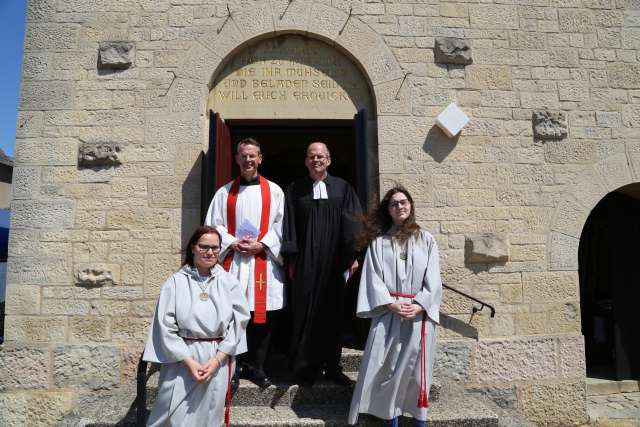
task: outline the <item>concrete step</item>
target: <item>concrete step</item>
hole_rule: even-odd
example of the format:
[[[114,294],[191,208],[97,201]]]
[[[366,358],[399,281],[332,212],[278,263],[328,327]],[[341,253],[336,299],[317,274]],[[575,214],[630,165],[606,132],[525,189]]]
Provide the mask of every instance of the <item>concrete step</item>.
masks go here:
[[[586,378],[587,394],[589,396],[609,395],[612,394],[639,392],[640,390],[640,381],[634,380],[623,380],[619,381],[594,378]]]
[[[302,387],[292,383],[292,381],[283,381],[266,388],[260,388],[251,381],[242,379],[239,386],[232,394],[232,406],[242,406],[293,407],[297,405],[320,405],[349,403],[351,399],[353,388],[341,386],[322,379],[316,382],[313,387]],[[150,406],[155,399],[157,388],[154,378],[149,382],[147,401]],[[429,397],[431,403],[439,400],[441,386],[435,381],[431,387]],[[345,374],[355,383],[358,373],[349,372]]]
[[[232,408],[231,419],[231,425],[241,427],[265,427],[278,426],[297,427],[320,426],[347,426],[347,419],[349,407],[345,405],[300,405],[292,408],[286,407],[279,407],[271,408],[262,406],[258,407],[252,406],[236,407]],[[431,403],[427,419],[429,427],[498,427],[498,416],[480,403],[472,399],[456,399],[449,402],[442,401]],[[358,419],[358,426],[380,426],[380,420],[375,417],[361,414]],[[411,426],[411,420],[407,418],[401,418],[401,426]]]

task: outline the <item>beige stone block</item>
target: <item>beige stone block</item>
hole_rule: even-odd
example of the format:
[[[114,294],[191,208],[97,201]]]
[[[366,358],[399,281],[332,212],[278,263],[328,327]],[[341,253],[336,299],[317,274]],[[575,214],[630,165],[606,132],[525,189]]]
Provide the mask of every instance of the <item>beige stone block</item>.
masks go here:
[[[286,0],[272,0],[271,2],[273,13],[273,21],[275,25],[275,30],[280,31],[284,30],[289,31],[294,30],[303,31],[307,31],[311,6],[313,2],[310,0],[305,0],[293,2]]]
[[[23,81],[21,88],[19,105],[21,110],[40,110],[44,109],[51,110],[61,110],[74,108],[74,87],[71,83],[62,81],[48,82]]]
[[[134,383],[136,379],[138,363],[142,352],[142,348],[135,346],[126,346],[121,348],[120,357],[120,377],[121,383],[128,384]]]
[[[8,261],[7,270],[7,282],[10,286],[14,284],[24,285],[29,284],[41,285],[46,284],[68,284],[71,278],[71,267],[68,259],[54,259],[26,257],[10,257]]]
[[[147,298],[157,298],[161,288],[171,275],[179,268],[181,260],[180,258],[180,254],[150,254],[145,255],[144,268],[145,272],[144,285],[144,296]]]
[[[145,142],[153,144],[191,144],[203,141],[203,133],[204,125],[202,117],[196,114],[190,113],[174,113],[172,114],[150,114],[147,116],[146,137]]]
[[[119,352],[116,347],[106,346],[71,345],[57,346],[53,352],[54,380],[57,387],[84,387],[96,390],[113,388],[119,381]]]
[[[541,426],[566,425],[578,425],[588,421],[586,402],[586,387],[584,381],[579,381],[568,383],[529,384],[518,386],[519,408],[528,419]]]
[[[529,261],[541,261],[545,260],[546,252],[546,245],[516,245],[510,247],[510,261],[514,262]]]
[[[578,333],[581,331],[580,318],[580,308],[578,302],[566,302],[564,303],[557,303],[547,307],[551,328],[549,332],[554,333]]]
[[[553,92],[542,93],[538,92],[521,92],[521,104],[522,108],[533,109],[558,109],[560,105],[557,93]]]
[[[555,341],[551,338],[519,338],[515,339],[505,339],[483,340],[479,342],[475,354],[476,380],[480,382],[491,382],[533,380],[538,380],[550,378],[554,378],[557,368],[555,353]]]
[[[585,349],[584,338],[580,333],[575,335],[561,335],[557,337],[557,347],[559,362],[559,375],[563,378],[584,378],[586,374]]]
[[[470,23],[472,28],[491,29],[517,29],[519,26],[519,20],[517,7],[510,5],[498,5],[481,4],[477,5],[469,5],[469,11]]]
[[[67,321],[66,317],[58,316],[39,316],[7,315],[5,319],[5,340],[8,342],[12,341],[27,342],[62,342],[66,339],[67,331]]]
[[[108,227],[116,229],[137,229],[160,228],[169,228],[170,216],[169,212],[163,209],[139,208],[134,209],[128,209],[114,210],[107,213],[107,223]]]
[[[544,35],[540,33],[532,31],[509,31],[509,41],[510,47],[515,49],[538,50],[545,50],[545,43],[546,39]]]
[[[142,285],[144,278],[144,260],[143,255],[137,254],[115,254],[111,253],[109,256],[109,262],[118,262],[121,266],[121,276],[122,284],[126,286],[135,285]]]
[[[61,300],[57,299],[45,299],[42,300],[42,306],[41,310],[43,315],[88,315],[91,310],[91,305],[88,301],[64,299]]]
[[[172,177],[168,178],[162,177],[153,177],[149,179],[150,196],[149,201],[150,207],[157,207],[176,208],[185,207],[200,208],[200,192],[195,190],[194,186],[188,186],[181,180]]]
[[[106,299],[125,300],[132,301],[137,300],[143,298],[143,288],[138,286],[115,286],[111,287],[106,287],[102,289],[101,293],[102,297]]]
[[[71,342],[79,343],[94,342],[100,342],[109,341],[111,336],[110,329],[110,317],[104,316],[75,316],[69,318],[69,337]]]
[[[559,96],[559,101],[575,101],[579,102],[584,101],[588,101],[589,97],[589,86],[587,82],[579,82],[572,81],[568,82],[558,82]]]
[[[203,46],[199,43],[196,43],[187,51],[181,64],[175,73],[176,77],[192,80],[197,83],[206,85],[210,84],[211,79],[221,62],[221,58],[216,54]]]
[[[552,230],[562,233],[569,236],[580,238],[583,226],[589,214],[589,210],[576,201],[572,196],[565,196],[560,202],[556,210],[552,227]]]
[[[0,390],[15,389],[46,389],[49,385],[49,375],[50,371],[49,354],[46,347],[36,347],[26,346],[10,343],[2,346],[0,350],[0,370],[4,373],[0,378]]]
[[[631,165],[630,165],[633,172],[634,178],[636,181],[640,180],[640,141],[628,141],[626,145],[629,158]]]
[[[518,335],[538,335],[550,333],[549,317],[547,313],[542,313],[538,312],[534,313],[528,312],[515,312],[515,333]]]
[[[555,271],[560,270],[572,271],[578,269],[578,253],[579,239],[559,233],[553,232],[550,233],[549,250],[549,265],[550,269]]]
[[[31,165],[60,166],[71,165],[75,166],[77,164],[78,148],[78,144],[77,140],[70,138],[25,138],[19,140],[16,149],[16,162],[22,166]]]
[[[101,229],[105,227],[106,223],[106,213],[103,211],[95,211],[77,210],[75,213],[75,227],[82,229]]]
[[[128,315],[130,310],[130,301],[110,300],[93,300],[91,301],[93,308],[91,315],[110,316],[121,316]]]
[[[633,182],[631,175],[631,172],[626,154],[622,153],[612,156],[606,158],[594,165],[594,169],[604,177],[604,181],[607,185],[610,192],[618,188]]]
[[[559,27],[560,31],[570,33],[587,33],[595,31],[595,20],[591,10],[583,9],[570,9],[559,9],[558,15],[559,21]]]
[[[11,184],[11,196],[13,200],[22,199],[29,199],[40,192],[40,177],[42,172],[42,168],[36,167],[13,167],[13,181]]]
[[[525,272],[523,276],[524,302],[531,303],[540,303],[558,301],[571,301],[575,300],[579,297],[577,272]]]
[[[258,0],[251,5],[254,7],[248,7],[238,3],[236,6],[230,5],[233,19],[243,34],[244,40],[249,40],[257,36],[265,35],[274,32],[275,28],[273,20],[273,15],[270,2],[265,0]]]
[[[614,63],[607,63],[607,74],[610,87],[615,88],[635,89],[640,87],[640,64],[614,62]]]
[[[347,19],[347,14],[336,8],[325,5],[314,1],[311,7],[308,29],[310,33],[319,35],[329,40],[335,40],[339,35],[339,33]]]
[[[66,230],[62,231],[54,230],[42,230],[40,233],[40,240],[44,242],[78,242],[87,241],[89,233],[85,230]]]
[[[7,427],[21,427],[25,426],[42,427],[49,427],[54,425],[76,405],[76,394],[72,392],[55,390],[54,392],[10,392],[0,393],[0,424]]]
[[[84,263],[97,262],[106,259],[109,249],[109,245],[107,242],[93,241],[95,242],[87,241],[85,242],[74,243],[73,248],[73,260],[77,263]]]
[[[19,111],[18,114],[16,130],[16,138],[22,138],[37,137],[41,135],[43,127],[44,114],[40,111]]]
[[[233,18],[228,19],[225,17],[217,20],[212,26],[211,29],[202,35],[198,40],[202,46],[215,53],[215,55],[224,58],[233,51],[246,40],[241,31],[236,24],[236,20]],[[215,70],[211,69],[212,77]]]
[[[35,286],[19,284],[11,284],[6,288],[5,311],[6,314],[11,314],[32,315],[40,313],[40,302],[41,298],[40,291],[40,286]]]
[[[142,346],[147,337],[148,332],[148,328],[150,324],[150,319],[133,317],[125,317],[121,318],[112,318],[112,340],[117,343],[128,344],[126,345],[138,344],[142,349]]]
[[[173,161],[176,157],[176,152],[177,146],[174,144],[170,144],[162,142],[151,143],[151,142],[137,142],[123,146],[121,153],[123,163],[134,162],[168,162]],[[130,178],[122,180],[127,182],[132,180]],[[164,168],[160,167],[160,171]],[[110,182],[118,182],[113,180]],[[182,146],[179,147],[182,151]]]
[[[184,79],[176,79],[173,84],[169,95],[171,99],[171,112],[187,112],[196,113],[203,115],[206,110],[206,101],[208,93],[208,87],[204,84],[197,83]]]
[[[500,302],[507,304],[517,304],[523,302],[523,285],[520,283],[515,283],[513,284],[504,284],[500,285]]]
[[[371,52],[377,47],[382,44],[382,40],[380,36],[365,23],[359,19],[352,16],[347,22],[343,30],[336,39],[336,43],[341,46],[357,59],[359,60],[362,66],[366,66],[367,60]]]
[[[512,86],[509,68],[505,66],[472,65],[471,65],[466,67],[466,77],[468,87],[476,89],[486,90],[490,89],[505,90],[510,90]]]
[[[599,172],[592,167],[588,167],[575,180],[576,184],[568,193],[575,195],[575,196],[582,206],[592,209],[608,192],[607,185]]]
[[[379,38],[377,45],[369,52],[363,65],[368,78],[370,79],[372,84],[375,85],[379,83],[395,80],[403,76],[404,74],[398,62],[391,51],[383,40]]]
[[[150,319],[153,317],[157,303],[155,299],[154,300],[138,301],[132,305],[131,309],[131,313],[136,316],[145,318]]]

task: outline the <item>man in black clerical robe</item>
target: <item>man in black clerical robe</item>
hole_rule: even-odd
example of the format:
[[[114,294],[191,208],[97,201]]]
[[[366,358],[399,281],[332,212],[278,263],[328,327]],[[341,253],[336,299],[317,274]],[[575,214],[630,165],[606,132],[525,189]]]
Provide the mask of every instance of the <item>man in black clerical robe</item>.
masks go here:
[[[291,360],[298,384],[311,386],[322,370],[328,379],[347,386],[351,382],[342,372],[340,365],[341,349],[341,334],[346,280],[357,270],[355,243],[360,229],[358,217],[362,210],[357,196],[352,186],[343,179],[328,175],[327,169],[331,162],[330,154],[325,144],[316,142],[309,145],[304,162],[310,175],[289,184],[285,197],[285,211],[282,252],[288,261],[289,277],[291,281]]]

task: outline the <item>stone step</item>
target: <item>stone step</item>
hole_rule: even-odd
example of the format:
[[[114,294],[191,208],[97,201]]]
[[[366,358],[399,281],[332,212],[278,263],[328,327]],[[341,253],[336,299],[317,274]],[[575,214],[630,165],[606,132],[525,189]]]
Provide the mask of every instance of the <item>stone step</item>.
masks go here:
[[[231,425],[239,427],[264,427],[279,426],[296,427],[319,426],[347,426],[347,418],[349,409],[348,405],[300,405],[292,408],[279,406],[274,408],[249,406],[237,407],[232,408],[231,417]],[[455,399],[448,402],[442,401],[431,404],[427,419],[429,427],[498,427],[498,416],[492,411],[473,399]],[[375,417],[361,414],[358,419],[358,426],[366,425],[378,426],[382,423]],[[411,426],[411,419],[401,418],[401,426]]]
[[[293,407],[297,405],[313,405],[344,404],[350,402],[353,389],[349,387],[340,386],[325,380],[318,380],[313,387],[301,387],[291,382],[280,382],[266,388],[260,388],[251,381],[242,379],[237,389],[232,393],[232,406],[244,406]],[[431,387],[429,396],[430,402],[438,402],[441,388],[438,383],[434,382]],[[149,405],[154,401],[158,387],[150,381],[148,388],[147,401]],[[345,374],[355,383],[358,373],[349,372]]]
[[[640,381],[634,380],[623,380],[619,381],[594,378],[586,378],[587,396],[611,395],[609,394],[640,392]]]

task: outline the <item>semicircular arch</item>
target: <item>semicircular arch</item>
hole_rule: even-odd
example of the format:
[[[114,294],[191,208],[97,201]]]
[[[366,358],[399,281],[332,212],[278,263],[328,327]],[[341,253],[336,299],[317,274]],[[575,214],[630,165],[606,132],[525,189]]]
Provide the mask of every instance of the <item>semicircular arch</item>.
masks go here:
[[[286,0],[261,0],[248,7],[239,4],[229,6],[231,15],[216,21],[208,31],[201,35],[183,55],[175,78],[187,80],[211,91],[216,78],[235,54],[262,40],[284,34],[298,34],[321,41],[333,47],[353,62],[360,70],[371,90],[376,115],[407,115],[411,113],[410,91],[402,68],[383,38],[360,19],[337,8],[305,0],[290,2]]]
[[[578,252],[582,231],[591,212],[606,195],[628,185],[640,181],[640,145],[632,147],[628,147],[625,151],[607,157],[586,168],[577,178],[572,186],[564,192],[556,207],[548,235],[547,241],[549,270],[564,271],[577,271],[579,267],[578,262]]]

